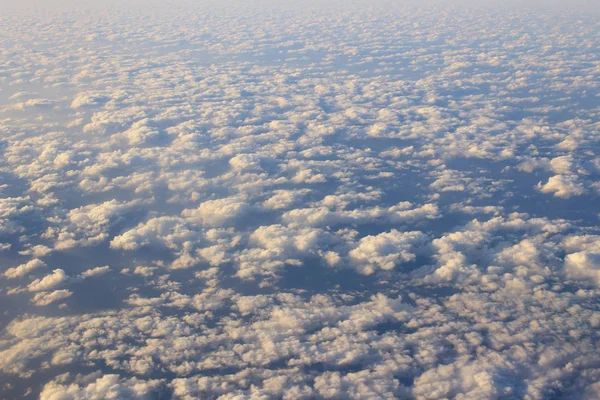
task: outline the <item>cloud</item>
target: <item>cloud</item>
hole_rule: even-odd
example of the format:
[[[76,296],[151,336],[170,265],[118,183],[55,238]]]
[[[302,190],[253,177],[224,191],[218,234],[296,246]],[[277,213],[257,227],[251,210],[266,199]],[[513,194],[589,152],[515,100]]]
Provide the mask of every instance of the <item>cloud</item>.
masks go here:
[[[298,266],[302,264],[299,258],[318,255],[318,250],[336,240],[332,235],[318,228],[292,228],[277,224],[278,225],[262,226],[256,229],[249,237],[249,247],[237,253],[236,260],[238,267],[237,276],[244,279],[253,278],[257,275],[273,275],[288,264]]]
[[[201,203],[197,209],[187,209],[182,212],[182,216],[190,220],[209,227],[221,227],[228,226],[233,222],[239,219],[253,209],[249,205],[235,198],[223,198],[225,199],[211,200]]]
[[[50,382],[44,386],[40,395],[40,400],[50,400],[67,398],[76,400],[91,399],[126,398],[133,399],[147,399],[157,395],[161,391],[163,383],[159,380],[149,380],[145,381],[136,378],[124,379],[115,374],[108,374],[102,376],[91,382],[82,385],[74,384],[66,385],[55,382]]]
[[[596,286],[600,285],[600,253],[583,251],[569,254],[565,258],[565,272],[567,276],[572,279],[588,281],[596,285]]]
[[[284,209],[289,208],[293,205],[297,203],[305,196],[310,193],[310,189],[304,189],[300,190],[278,190],[274,191],[273,195],[262,203],[262,206],[269,209]]]
[[[331,211],[328,207],[308,208],[300,208],[285,212],[282,216],[282,220],[287,224],[303,226],[323,226],[340,224],[357,223],[363,224],[372,223],[391,222],[398,223],[440,218],[438,205],[430,203],[416,206],[409,202],[402,202],[393,206],[385,208],[377,206],[373,207],[366,207],[350,210]]]
[[[65,289],[56,290],[51,292],[40,292],[36,293],[32,299],[32,302],[39,306],[45,306],[58,301],[62,300],[69,297],[73,294],[70,290]]]
[[[582,195],[585,191],[584,186],[578,181],[577,176],[571,175],[556,175],[549,178],[548,182],[543,185],[540,181],[536,187],[543,193],[553,193],[555,197],[566,198]]]
[[[48,238],[55,237],[55,248],[61,250],[82,246],[94,246],[110,238],[108,232],[112,223],[122,215],[140,205],[142,203],[136,200],[129,202],[119,202],[115,200],[111,200],[100,204],[92,204],[70,210],[66,216],[64,224],[57,228],[51,227],[43,234]]]
[[[75,109],[90,107],[101,105],[107,102],[110,98],[107,96],[99,94],[91,94],[81,93],[74,99],[70,106]]]
[[[161,245],[171,248],[175,248],[188,241],[198,240],[198,234],[188,227],[181,218],[175,217],[157,217],[141,223],[136,227],[129,230],[120,235],[114,237],[110,243],[110,247],[115,249],[130,250],[135,250],[144,246]]]
[[[49,290],[63,284],[70,279],[62,269],[55,269],[52,273],[42,278],[33,281],[27,286],[28,290],[36,292]]]
[[[38,209],[31,201],[29,197],[24,196],[22,197],[6,197],[0,198],[0,232],[3,236],[21,233],[26,229],[23,225],[23,217],[35,215]]]
[[[421,375],[415,382],[414,393],[418,399],[435,399],[448,397],[457,393],[474,398],[496,398],[508,395],[512,395],[515,391],[510,382],[511,376],[515,374],[514,367],[504,360],[500,359],[494,359],[472,362],[467,356],[450,365],[442,365]]]
[[[385,232],[378,235],[365,237],[361,239],[356,247],[348,253],[351,262],[360,273],[367,275],[372,273],[377,269],[390,270],[395,268],[397,264],[411,261],[415,259],[415,254],[411,252],[413,245],[423,242],[426,237],[422,232],[413,231],[411,232],[401,232],[395,229],[389,232]]]
[[[4,273],[4,276],[9,279],[13,279],[20,278],[25,276],[36,269],[48,267],[45,263],[39,259],[36,258],[24,264],[22,264],[17,267],[7,269]]]
[[[104,266],[100,267],[96,267],[85,271],[80,275],[85,278],[96,276],[99,276],[105,274],[110,271],[110,267],[108,266]]]

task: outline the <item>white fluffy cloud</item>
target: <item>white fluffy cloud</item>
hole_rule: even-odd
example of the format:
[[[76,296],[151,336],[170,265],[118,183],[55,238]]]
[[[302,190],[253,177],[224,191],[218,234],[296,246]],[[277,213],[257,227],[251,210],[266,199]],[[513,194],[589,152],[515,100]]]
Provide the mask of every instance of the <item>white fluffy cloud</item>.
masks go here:
[[[540,191],[544,193],[553,193],[555,197],[565,198],[569,198],[573,196],[577,196],[583,194],[585,190],[584,186],[578,181],[576,176],[570,175],[556,175],[549,178],[548,182],[544,184],[540,182],[537,186]]]
[[[110,271],[110,267],[108,266],[104,266],[100,267],[96,267],[85,271],[80,275],[85,278],[96,276],[99,276],[105,274]]]
[[[249,212],[251,208],[248,204],[235,198],[223,198],[225,199],[211,200],[201,203],[197,209],[187,209],[182,212],[182,216],[205,226],[212,227],[222,227],[230,224],[238,219],[242,219],[245,213]]]
[[[42,278],[32,281],[28,286],[28,290],[36,292],[43,291],[54,288],[64,283],[70,279],[62,269],[55,269],[51,274],[47,275]]]
[[[48,267],[45,263],[39,259],[34,259],[24,264],[22,264],[16,267],[7,269],[4,274],[5,278],[11,279],[20,278],[25,276],[36,269]]]
[[[273,195],[263,202],[263,207],[270,209],[283,209],[288,208],[301,200],[305,196],[311,191],[307,189],[301,190],[280,190],[274,191]]]
[[[50,227],[43,235],[49,238],[56,237],[56,242],[55,247],[60,250],[81,246],[89,246],[101,243],[109,238],[108,231],[111,223],[120,218],[120,214],[124,213],[140,205],[139,201],[124,202],[122,203],[115,200],[111,200],[100,204],[93,204],[73,209],[69,211],[64,222],[64,226],[59,226],[58,228]]]
[[[40,400],[46,400],[69,399],[78,400],[123,399],[123,398],[140,400],[145,399],[149,399],[158,394],[163,382],[159,380],[150,380],[146,381],[135,378],[127,379],[123,379],[115,374],[108,374],[102,376],[91,382],[81,385],[73,384],[67,385],[55,382],[51,382],[45,385],[40,395]]]
[[[390,270],[396,267],[397,264],[414,260],[415,254],[411,252],[413,245],[423,242],[426,237],[422,232],[413,231],[409,232],[401,232],[397,230],[394,230],[377,235],[364,237],[360,240],[355,248],[348,253],[352,264],[363,274],[371,274],[377,269]]]
[[[36,293],[32,299],[32,302],[39,306],[45,306],[50,304],[64,299],[69,297],[73,294],[72,291],[65,289],[56,290],[51,292],[40,292]]]
[[[565,272],[568,277],[572,279],[588,281],[596,285],[600,285],[600,253],[583,251],[569,254],[565,258]]]

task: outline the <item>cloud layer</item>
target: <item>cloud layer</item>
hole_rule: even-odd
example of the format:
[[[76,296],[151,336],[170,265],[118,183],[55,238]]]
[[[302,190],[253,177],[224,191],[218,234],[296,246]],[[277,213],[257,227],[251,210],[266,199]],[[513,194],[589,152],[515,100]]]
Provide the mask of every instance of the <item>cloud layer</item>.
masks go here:
[[[309,399],[597,399],[600,395],[599,348],[600,232],[598,227],[600,183],[600,64],[596,13],[422,7],[345,4],[325,12],[314,4],[269,8],[198,4],[110,8],[97,15],[80,10],[0,16],[0,258],[0,304],[8,304],[0,317],[1,398],[82,399],[128,398]]]

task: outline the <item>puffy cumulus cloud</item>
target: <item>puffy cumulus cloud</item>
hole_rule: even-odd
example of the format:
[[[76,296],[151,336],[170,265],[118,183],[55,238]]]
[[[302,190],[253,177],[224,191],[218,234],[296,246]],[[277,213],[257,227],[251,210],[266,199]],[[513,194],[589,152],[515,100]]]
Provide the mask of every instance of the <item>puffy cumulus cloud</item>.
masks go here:
[[[0,235],[4,236],[11,235],[20,234],[25,231],[24,218],[34,216],[39,210],[27,195],[22,197],[4,197],[0,198]]]
[[[326,177],[321,173],[319,173],[311,169],[300,169],[292,179],[293,182],[298,183],[323,183],[327,181]]]
[[[378,398],[385,399],[406,398],[410,396],[410,391],[396,380],[391,377],[391,372],[383,369],[374,371],[364,370],[353,373],[342,374],[339,372],[327,372],[315,378],[315,388],[317,393],[324,398],[331,398],[335,399],[348,397],[358,399]]]
[[[28,318],[11,324],[7,329],[13,337],[11,346],[0,352],[0,365],[4,370],[27,374],[27,361],[43,354],[52,354],[52,363],[65,366],[77,359],[101,360],[122,373],[147,374],[163,367],[181,376],[170,383],[176,395],[186,398],[231,394],[284,396],[286,391],[299,396],[400,398],[404,397],[435,398],[465,395],[484,397],[504,396],[541,398],[556,388],[556,379],[568,381],[580,371],[593,371],[585,365],[594,358],[593,343],[582,339],[600,325],[598,312],[574,303],[575,295],[542,291],[518,296],[502,290],[493,295],[482,293],[459,293],[441,300],[411,295],[413,306],[381,294],[359,302],[320,295],[307,299],[289,294],[236,297],[233,309],[252,317],[247,324],[230,316],[221,319],[221,325],[209,328],[216,315],[211,312],[226,304],[231,292],[205,291],[206,297],[192,300],[172,292],[157,302],[136,300],[135,309],[59,318]],[[180,308],[192,307],[205,312],[167,316],[152,310],[158,304]],[[538,312],[517,314],[523,300]],[[583,390],[592,390],[593,379],[576,383]],[[488,322],[518,314],[511,324]],[[552,332],[543,343],[532,339],[548,331]],[[201,373],[216,369],[234,370],[220,374]],[[388,324],[407,331],[383,330]],[[410,388],[400,382],[414,381]]]
[[[386,208],[378,206],[360,208],[348,210],[331,210],[327,207],[307,208],[300,208],[285,212],[282,216],[282,220],[288,224],[292,225],[307,226],[321,226],[345,224],[363,224],[389,222],[396,223],[413,222],[430,219],[435,219],[440,217],[440,212],[437,204],[429,203],[416,206],[410,202],[402,202]]]
[[[302,370],[298,368],[283,369],[271,371],[257,368],[252,368],[241,373],[225,375],[221,382],[213,377],[199,377],[176,379],[171,382],[175,397],[186,399],[197,398],[206,393],[213,393],[223,399],[244,398],[248,397],[259,398],[279,398],[288,400],[295,399],[307,399],[315,397],[315,392],[304,380],[302,376]],[[252,383],[249,389],[240,389],[238,383],[240,379],[244,379]]]
[[[35,291],[33,292],[43,291],[54,288],[67,282],[70,279],[62,269],[55,269],[51,274],[47,275],[42,278],[32,281],[27,287],[29,291]]]
[[[537,235],[530,238],[525,239],[514,245],[497,252],[495,257],[499,265],[504,265],[509,269],[513,268],[522,276],[536,274],[543,276],[551,274],[547,266],[553,261],[556,250],[553,244],[544,242],[544,235]]]
[[[249,170],[260,171],[263,169],[260,165],[261,158],[256,155],[252,154],[239,154],[232,157],[229,161],[229,163],[234,170],[240,171]]]
[[[250,243],[255,244],[262,248],[270,250],[282,251],[290,250],[304,252],[313,252],[321,245],[325,244],[331,235],[321,229],[315,228],[292,229],[281,225],[272,225],[268,226],[261,226],[250,235]]]
[[[551,169],[550,161],[546,158],[530,158],[528,157],[518,165],[517,169],[527,172],[532,173],[536,168]]]
[[[138,146],[146,146],[166,140],[168,140],[168,135],[162,132],[159,128],[154,125],[150,119],[144,117],[144,119],[134,122],[129,129],[125,130],[126,131],[111,136],[111,141],[116,144],[124,144],[135,147]]]
[[[235,300],[237,309],[242,315],[246,315],[256,313],[256,310],[266,307],[271,305],[271,300],[269,296],[263,295],[257,295],[255,296],[238,296]]]
[[[332,209],[343,209],[347,208],[350,204],[357,204],[362,205],[379,200],[382,195],[382,191],[374,189],[366,193],[348,192],[340,194],[334,195],[328,195],[323,198],[320,202],[325,207]]]
[[[119,219],[126,219],[122,215],[135,208],[140,206],[141,202],[136,200],[129,202],[119,202],[115,200],[111,200],[100,204],[92,204],[74,209],[70,210],[67,214],[65,219],[60,224],[56,223],[44,232],[44,237],[49,238],[55,238],[55,248],[61,250],[77,247],[95,245],[109,239],[109,230],[112,223]]]
[[[469,182],[469,179],[461,177],[459,172],[447,169],[443,169],[445,170],[439,174],[434,182],[430,184],[430,188],[436,190],[444,192],[445,191],[465,191]]]
[[[84,278],[88,278],[90,277],[103,275],[109,272],[110,270],[110,266],[103,266],[101,267],[96,267],[85,271],[80,275]]]
[[[495,217],[483,222],[475,219],[456,232],[448,233],[432,241],[437,263],[435,271],[425,278],[429,281],[445,281],[478,282],[495,287],[494,277],[506,272],[516,273],[520,276],[542,282],[545,276],[555,275],[559,258],[561,233],[569,228],[570,224],[563,220],[550,220],[543,218],[529,218],[523,214],[513,213],[506,217],[502,216]],[[503,241],[503,237],[512,237],[514,244],[509,247]]]
[[[141,223],[136,227],[126,231],[120,235],[114,237],[110,243],[110,247],[115,249],[130,250],[136,250],[145,246],[155,246],[159,245],[174,249],[178,248],[186,243],[198,240],[198,235],[196,231],[191,229],[180,217],[157,217]]]
[[[562,241],[561,245],[568,253],[575,252],[586,250],[594,252],[600,252],[600,236],[596,235],[585,234],[583,235],[566,235]]]
[[[515,396],[513,384],[516,372],[514,365],[501,358],[486,360],[486,356],[474,361],[466,356],[449,365],[441,365],[434,369],[428,371],[419,377],[415,382],[413,393],[417,399],[430,399],[451,398],[458,395],[465,398],[498,398]]]
[[[146,277],[148,277],[153,276],[158,268],[154,267],[144,266],[136,266],[132,273]]]
[[[32,299],[32,302],[39,306],[45,306],[58,301],[65,299],[69,297],[73,294],[70,290],[65,289],[56,290],[51,292],[40,292],[36,293]]]
[[[516,294],[510,290],[497,292],[493,295],[503,299],[504,305],[488,303],[486,294],[459,294],[449,297],[446,304],[450,310],[476,323],[485,320],[495,314],[511,313],[526,303],[539,307],[535,314],[519,316],[512,324],[499,324],[489,327],[485,335],[492,345],[474,359],[468,347],[475,346],[481,350],[482,333],[466,335],[463,340],[450,339],[465,356],[457,358],[452,365],[439,366],[437,371],[432,371],[429,382],[421,393],[425,399],[429,390],[440,390],[440,395],[462,394],[472,390],[476,393],[483,393],[497,397],[512,396],[536,399],[546,398],[561,386],[560,381],[567,382],[563,388],[567,393],[575,389],[575,393],[582,393],[571,380],[573,369],[566,365],[589,359],[587,352],[591,342],[582,339],[581,333],[597,327],[596,313],[583,305],[579,300],[573,301],[579,296],[571,293],[553,293],[542,288],[538,290]],[[547,337],[548,329],[562,337],[574,335],[578,338],[570,340],[566,348],[559,344],[564,339]],[[471,364],[474,368],[470,375],[460,376],[456,372],[470,369]],[[536,339],[536,335],[542,335],[550,341],[545,343]],[[585,388],[595,382],[593,378],[585,383],[581,382]],[[567,319],[576,325],[563,326]],[[566,312],[557,316],[557,308]],[[432,382],[441,380],[442,384],[437,386]],[[524,343],[531,343],[534,347],[527,347]],[[584,371],[579,369],[575,376]],[[529,365],[523,371],[522,365]]]
[[[142,297],[138,295],[133,295],[129,297],[126,302],[131,305],[136,306],[150,306],[163,305],[166,307],[183,308],[190,307],[201,311],[216,310],[225,307],[234,292],[229,289],[222,289],[209,286],[200,293],[193,296],[189,296],[176,292],[167,292],[158,297],[148,298]]]
[[[573,157],[569,155],[570,156],[562,156],[556,157],[550,160],[550,166],[553,172],[560,174],[568,174],[572,173],[573,165]]]
[[[582,195],[585,191],[585,187],[578,181],[577,176],[571,175],[557,175],[550,177],[547,183],[543,184],[540,181],[536,187],[543,193],[553,193],[555,197],[566,198]]]
[[[562,174],[566,175],[573,174],[574,161],[571,155],[560,156],[550,159],[546,157],[537,158],[535,157],[524,157],[526,160],[520,163],[517,168],[523,171],[530,172],[530,173],[539,168],[551,171],[557,174]]]
[[[96,400],[105,399],[138,399],[140,400],[153,398],[162,392],[164,383],[160,380],[143,380],[135,378],[124,379],[115,374],[108,374],[100,377],[93,381],[86,384],[71,384],[67,385],[57,382],[49,382],[44,386],[40,395],[40,400],[72,399],[75,400],[92,399]]]
[[[401,232],[395,229],[389,232],[385,232],[377,235],[364,237],[358,242],[357,246],[348,253],[351,262],[360,273],[368,275],[372,273],[377,269],[390,270],[395,268],[397,264],[414,260],[416,256],[411,250],[414,245],[424,241],[427,237],[421,232],[416,231],[406,232]]]
[[[26,361],[41,354],[53,353],[53,364],[68,364],[73,357],[101,358],[114,368],[147,373],[157,368],[165,368],[186,375],[194,371],[231,366],[251,366],[263,368],[280,359],[291,359],[290,364],[303,365],[319,362],[336,365],[350,365],[370,357],[362,351],[368,351],[368,339],[378,339],[376,335],[363,336],[361,332],[386,322],[403,321],[408,320],[412,308],[398,299],[389,298],[383,295],[374,296],[363,303],[343,305],[326,296],[318,295],[306,302],[300,297],[284,294],[277,301],[279,306],[272,305],[273,298],[260,309],[251,311],[257,320],[246,327],[232,320],[209,337],[194,334],[194,327],[201,327],[214,311],[226,304],[233,291],[208,290],[199,297],[190,300],[175,293],[156,300],[136,298],[130,302],[138,308],[128,311],[69,317],[61,320],[60,326],[55,319],[33,318],[14,323],[8,328],[9,332],[27,343],[16,344],[0,353],[1,366],[5,370],[27,371]],[[172,316],[165,320],[158,314],[149,311],[150,306],[158,304],[180,308],[192,307],[205,313],[188,315],[181,319]],[[153,338],[141,349],[134,345],[127,345],[122,349],[132,358],[124,360],[109,348],[123,341],[149,336]],[[105,336],[102,325],[109,325],[118,336]],[[373,349],[372,357],[381,358],[385,349]],[[78,336],[69,338],[62,335],[70,329]],[[150,360],[148,351],[156,355],[158,364]],[[305,349],[310,342],[314,342],[316,347]],[[40,334],[48,336],[42,341],[37,340]],[[353,345],[358,346],[361,351],[351,351]],[[336,335],[348,336],[334,341]],[[243,387],[243,382],[236,382],[237,387]],[[226,347],[219,350],[219,342]],[[311,337],[303,337],[311,332]]]
[[[222,227],[227,226],[238,220],[243,219],[246,214],[253,209],[251,206],[237,198],[223,198],[225,199],[211,200],[207,201],[200,204],[197,209],[187,209],[182,212],[182,216],[207,227]]]
[[[284,209],[289,208],[297,203],[311,191],[308,189],[301,189],[299,190],[278,190],[274,191],[271,197],[270,197],[262,203],[262,207],[269,209]]]
[[[27,275],[31,272],[37,269],[47,267],[46,263],[36,258],[24,264],[22,264],[16,267],[7,269],[4,273],[4,276],[9,279],[21,278]]]
[[[447,234],[439,238],[434,239],[432,243],[436,251],[436,258],[439,266],[433,274],[433,278],[443,280],[463,279],[478,275],[477,266],[469,263],[467,258],[464,253],[466,249],[476,247],[486,240],[486,234],[481,232],[466,231],[464,232],[456,232]]]
[[[26,245],[26,249],[24,250],[19,251],[19,254],[28,256],[43,257],[51,253],[52,253],[53,249],[45,245]]]
[[[566,276],[573,279],[591,282],[597,286],[600,285],[600,252],[593,252],[584,251],[568,254],[565,258],[564,264]]]

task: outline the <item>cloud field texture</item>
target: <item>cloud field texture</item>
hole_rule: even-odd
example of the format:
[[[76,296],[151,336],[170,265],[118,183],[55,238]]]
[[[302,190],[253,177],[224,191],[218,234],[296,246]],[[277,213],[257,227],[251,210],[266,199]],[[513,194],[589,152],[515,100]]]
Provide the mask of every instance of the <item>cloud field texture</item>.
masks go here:
[[[69,7],[0,15],[0,399],[417,399],[574,399],[600,399],[600,20],[598,12],[571,10],[400,5],[393,3],[347,3],[327,6],[225,3],[142,2],[125,6]]]

